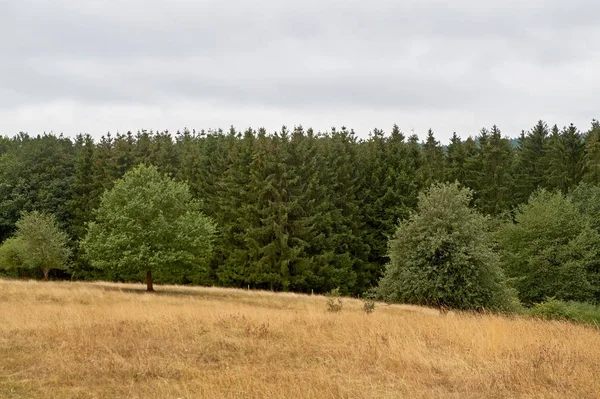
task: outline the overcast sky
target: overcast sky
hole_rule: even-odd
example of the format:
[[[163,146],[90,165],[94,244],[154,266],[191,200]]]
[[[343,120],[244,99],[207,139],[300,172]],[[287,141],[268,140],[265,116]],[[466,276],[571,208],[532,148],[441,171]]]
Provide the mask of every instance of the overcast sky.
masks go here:
[[[496,123],[505,134],[514,137],[540,119],[562,126],[572,122],[585,131],[593,118],[600,118],[600,2],[593,0],[456,0],[452,1],[396,0],[209,1],[197,0],[0,0],[0,133],[11,135],[23,130],[34,134],[50,131],[72,135],[85,131],[97,137],[109,131],[194,128],[265,127],[269,130],[300,124],[320,130],[345,125],[364,137],[375,127],[388,131],[396,122],[406,134],[413,131],[423,138],[430,127],[444,143],[454,130],[464,138]]]

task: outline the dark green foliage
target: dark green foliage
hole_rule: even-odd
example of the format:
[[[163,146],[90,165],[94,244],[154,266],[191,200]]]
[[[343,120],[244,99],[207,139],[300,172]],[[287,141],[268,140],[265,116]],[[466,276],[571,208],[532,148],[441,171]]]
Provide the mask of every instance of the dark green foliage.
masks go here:
[[[600,237],[573,203],[563,195],[542,190],[534,193],[526,204],[519,207],[515,215],[515,222],[508,223],[501,227],[497,233],[497,237],[501,251],[503,268],[518,291],[520,300],[527,305],[542,301],[546,297],[553,296],[560,300],[590,301],[595,299],[597,289],[594,285],[597,279],[598,265],[600,258]]]
[[[421,172],[422,174],[422,180],[423,186],[427,187],[433,183],[443,181],[445,174],[445,160],[444,151],[439,142],[435,138],[432,130],[429,129],[426,141],[423,145],[423,161],[424,161]]]
[[[466,146],[455,132],[453,135],[447,148],[446,165],[445,169],[446,173],[446,177],[448,181],[457,181],[462,184],[466,184],[467,171],[466,168],[466,162],[468,155]]]
[[[22,212],[27,212],[35,210],[46,213],[53,214],[61,227],[67,227],[70,223],[71,218],[69,206],[70,194],[70,187],[73,171],[73,149],[71,141],[61,136],[45,135],[34,138],[24,134],[19,134],[12,142],[8,150],[0,158],[0,240],[7,237],[14,230],[15,224],[20,217]]]
[[[488,220],[469,206],[472,194],[469,189],[461,188],[458,183],[433,185],[430,189],[420,195],[417,210],[408,219],[400,224],[394,238],[390,244],[390,261],[380,285],[379,294],[385,300],[461,309],[508,309],[511,304],[510,293],[506,286],[497,255],[492,249],[492,243],[487,225]]]
[[[547,148],[547,143],[549,132],[547,124],[540,120],[528,133],[523,135],[520,139],[520,149],[515,164],[515,195],[517,203],[522,203],[526,201],[533,191],[543,186],[548,165]]]
[[[593,233],[600,231],[598,180],[599,167],[598,122],[594,120],[590,129],[583,135],[573,126],[560,130],[541,121],[516,141],[504,138],[496,126],[462,140],[455,134],[449,143],[440,143],[431,130],[423,142],[415,135],[406,138],[395,125],[389,133],[376,129],[363,141],[351,130],[344,128],[318,133],[300,126],[271,133],[253,130],[159,132],[145,131],[104,136],[95,143],[89,135],[79,135],[72,140],[56,135],[30,136],[23,133],[12,138],[0,137],[0,242],[13,234],[22,211],[36,210],[55,215],[58,225],[68,234],[71,253],[68,270],[54,273],[54,277],[82,279],[139,279],[139,272],[92,267],[82,253],[78,242],[85,236],[87,223],[93,222],[103,194],[137,164],[152,165],[178,182],[186,182],[195,207],[218,224],[211,257],[202,261],[201,267],[173,268],[183,272],[155,271],[160,281],[209,285],[220,285],[324,293],[338,286],[342,294],[358,295],[378,284],[389,262],[388,243],[400,221],[406,220],[417,205],[418,193],[430,183],[456,181],[473,190],[471,205],[482,213],[494,216],[493,227],[512,219],[515,205],[525,202],[537,188],[558,189],[567,194],[589,226],[588,233],[569,243],[560,253],[583,251],[590,300],[600,300],[599,264],[595,262]],[[14,275],[29,276],[30,271],[23,269]]]
[[[592,122],[592,126],[587,135],[585,142],[585,147],[584,166],[585,170],[583,180],[588,183],[595,184],[600,184],[600,122],[593,120]]]
[[[475,204],[480,211],[485,214],[497,215],[504,210],[509,209],[513,202],[512,195],[513,191],[513,182],[511,172],[513,160],[513,151],[510,142],[507,138],[503,138],[499,129],[494,125],[490,131],[483,129],[479,137],[480,142],[479,163],[481,167],[479,175],[476,179],[476,197]]]
[[[365,224],[364,231],[364,242],[369,245],[368,263],[371,267],[367,286],[375,285],[383,273],[385,264],[389,261],[388,254],[388,240],[393,234],[397,226],[398,220],[405,219],[415,206],[419,189],[421,182],[418,175],[421,162],[421,153],[418,147],[412,147],[414,143],[406,144],[404,136],[395,125],[390,136],[386,137],[383,131],[375,129],[369,140],[360,144],[358,156],[362,172],[362,188],[358,194],[362,204],[362,217]]]
[[[565,194],[582,180],[585,165],[584,158],[585,144],[581,134],[573,124],[559,132],[556,126],[553,127],[551,136],[547,141],[546,151],[547,157],[546,187],[560,190]]]

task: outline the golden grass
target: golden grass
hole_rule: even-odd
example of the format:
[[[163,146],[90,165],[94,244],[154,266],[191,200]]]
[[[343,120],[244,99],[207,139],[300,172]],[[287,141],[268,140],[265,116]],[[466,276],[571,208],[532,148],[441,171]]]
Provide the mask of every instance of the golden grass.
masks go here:
[[[0,398],[412,398],[600,398],[600,330],[561,322],[548,322],[519,318],[454,314],[440,315],[433,310],[407,306],[378,306],[371,315],[363,314],[360,301],[347,299],[340,314],[327,313],[324,297],[212,288],[190,288],[159,286],[156,295],[143,294],[143,286],[102,283],[49,283],[0,280]]]

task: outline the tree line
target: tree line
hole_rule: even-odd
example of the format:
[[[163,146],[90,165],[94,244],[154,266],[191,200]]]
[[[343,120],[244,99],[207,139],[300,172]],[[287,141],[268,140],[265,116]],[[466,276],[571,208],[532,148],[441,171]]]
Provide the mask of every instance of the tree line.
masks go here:
[[[128,280],[141,279],[138,269],[99,267],[82,245],[95,223],[111,217],[99,210],[104,197],[127,172],[142,164],[155,166],[157,172],[185,185],[196,212],[215,226],[210,255],[196,260],[196,267],[176,272],[174,267],[155,276],[157,282],[170,283],[216,285],[318,293],[339,288],[341,293],[358,295],[377,285],[395,258],[393,248],[403,233],[398,231],[399,223],[410,223],[423,200],[418,194],[440,182],[455,182],[471,191],[455,195],[461,201],[444,203],[476,225],[486,224],[486,247],[470,258],[479,262],[497,255],[508,286],[517,288],[520,300],[531,304],[549,295],[567,299],[594,301],[599,299],[597,273],[600,260],[595,247],[600,218],[596,217],[600,195],[596,190],[600,181],[600,124],[595,120],[583,132],[573,125],[561,128],[540,121],[517,139],[508,139],[496,125],[464,140],[454,133],[448,145],[442,146],[431,130],[423,143],[415,135],[405,136],[396,125],[388,133],[375,128],[365,140],[346,128],[318,132],[298,126],[268,134],[264,129],[217,131],[147,132],[106,135],[96,142],[88,134],[71,138],[49,134],[34,136],[26,134],[0,138],[0,241],[14,238],[24,211],[52,214],[59,229],[66,233],[69,247],[67,269],[49,271],[54,278]],[[31,277],[41,273],[27,267],[5,272],[13,276]],[[466,201],[470,209],[486,219],[485,223],[457,209]],[[539,234],[551,231],[556,235],[539,240]],[[414,239],[412,232],[397,249]]]

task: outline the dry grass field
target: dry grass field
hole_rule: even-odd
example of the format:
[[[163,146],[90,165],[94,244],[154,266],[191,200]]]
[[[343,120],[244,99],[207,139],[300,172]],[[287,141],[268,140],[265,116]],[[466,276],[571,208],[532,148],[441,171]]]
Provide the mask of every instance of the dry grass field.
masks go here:
[[[406,306],[378,306],[370,316],[362,312],[361,301],[346,299],[342,313],[327,313],[324,297],[211,288],[191,288],[159,286],[156,294],[144,294],[142,286],[104,283],[32,282],[0,280],[0,398],[600,398],[600,330],[566,323],[491,316],[450,314],[442,315],[433,310]]]

